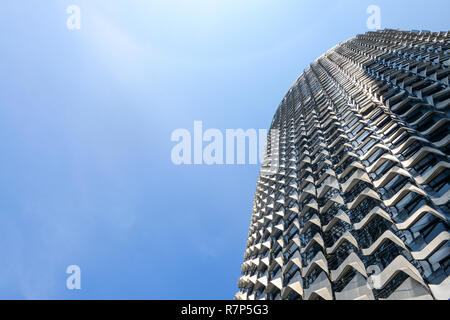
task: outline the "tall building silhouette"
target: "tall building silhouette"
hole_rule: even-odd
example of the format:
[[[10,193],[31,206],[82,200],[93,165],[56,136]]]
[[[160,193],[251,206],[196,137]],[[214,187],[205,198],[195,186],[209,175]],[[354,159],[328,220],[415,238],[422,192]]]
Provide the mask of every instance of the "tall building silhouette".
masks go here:
[[[271,129],[279,131],[279,141],[268,141],[268,152],[279,160],[276,172],[261,172],[258,179],[241,277],[238,281],[239,290],[235,299],[327,299],[450,299],[449,267],[450,245],[449,223],[450,173],[450,123],[449,116],[450,32],[443,32],[382,30],[359,35],[334,47],[309,66],[297,80],[283,99],[273,118]]]

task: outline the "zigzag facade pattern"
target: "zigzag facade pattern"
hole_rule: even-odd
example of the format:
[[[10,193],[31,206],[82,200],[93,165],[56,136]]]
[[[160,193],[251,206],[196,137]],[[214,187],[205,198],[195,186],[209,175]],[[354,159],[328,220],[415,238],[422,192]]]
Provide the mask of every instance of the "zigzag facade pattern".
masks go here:
[[[279,129],[280,137],[277,146],[268,140],[268,152],[279,154],[279,168],[276,174],[269,175],[261,173],[258,180],[241,277],[238,282],[239,290],[234,299],[264,300],[355,299],[450,299],[449,269],[450,129],[450,90],[449,85],[450,63],[450,32],[411,32],[384,30],[360,35],[333,48],[309,66],[286,94],[273,119],[271,129]]]

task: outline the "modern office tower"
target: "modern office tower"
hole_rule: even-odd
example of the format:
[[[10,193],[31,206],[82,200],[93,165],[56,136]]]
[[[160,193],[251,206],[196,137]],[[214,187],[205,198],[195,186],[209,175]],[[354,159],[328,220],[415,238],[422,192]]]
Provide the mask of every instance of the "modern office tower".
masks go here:
[[[450,299],[449,258],[450,138],[450,92],[449,85],[450,63],[450,32],[409,32],[385,30],[360,35],[333,48],[309,66],[297,80],[283,99],[272,121],[271,129],[279,132],[279,141],[268,141],[268,154],[277,156],[279,161],[276,172],[261,172],[258,180],[241,277],[238,281],[239,290],[235,299],[339,299]]]

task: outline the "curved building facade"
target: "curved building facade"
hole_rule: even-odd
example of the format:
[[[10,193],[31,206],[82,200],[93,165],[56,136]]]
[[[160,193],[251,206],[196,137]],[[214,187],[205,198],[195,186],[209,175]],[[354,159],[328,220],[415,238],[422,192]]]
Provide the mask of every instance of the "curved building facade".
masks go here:
[[[360,35],[335,47],[311,64],[297,80],[283,99],[272,121],[271,129],[279,132],[279,139],[267,143],[267,153],[277,158],[277,171],[269,173],[262,170],[258,180],[241,277],[238,281],[239,290],[235,299],[278,299],[299,300],[324,299],[450,299],[449,271],[450,243],[449,225],[450,173],[450,92],[449,85],[450,63],[450,32],[408,32],[393,30],[384,30]]]

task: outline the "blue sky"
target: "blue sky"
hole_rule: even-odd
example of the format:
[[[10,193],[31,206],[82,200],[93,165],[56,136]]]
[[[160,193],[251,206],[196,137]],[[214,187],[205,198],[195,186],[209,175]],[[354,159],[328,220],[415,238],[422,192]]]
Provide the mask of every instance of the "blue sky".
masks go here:
[[[202,120],[204,128],[268,128],[275,110],[287,90],[308,64],[336,44],[366,31],[367,7],[372,4],[381,6],[382,28],[448,30],[449,4],[448,0],[408,1],[331,1],[204,0],[126,1],[87,0],[53,1],[2,1],[0,12],[0,149],[0,299],[231,299],[236,291],[245,246],[259,165],[175,166],[171,161],[171,132],[179,127],[192,130],[194,120]],[[73,264],[80,265],[82,274],[82,289],[70,291],[66,287],[66,267]],[[81,30],[68,30],[66,8],[73,3],[81,8]]]

